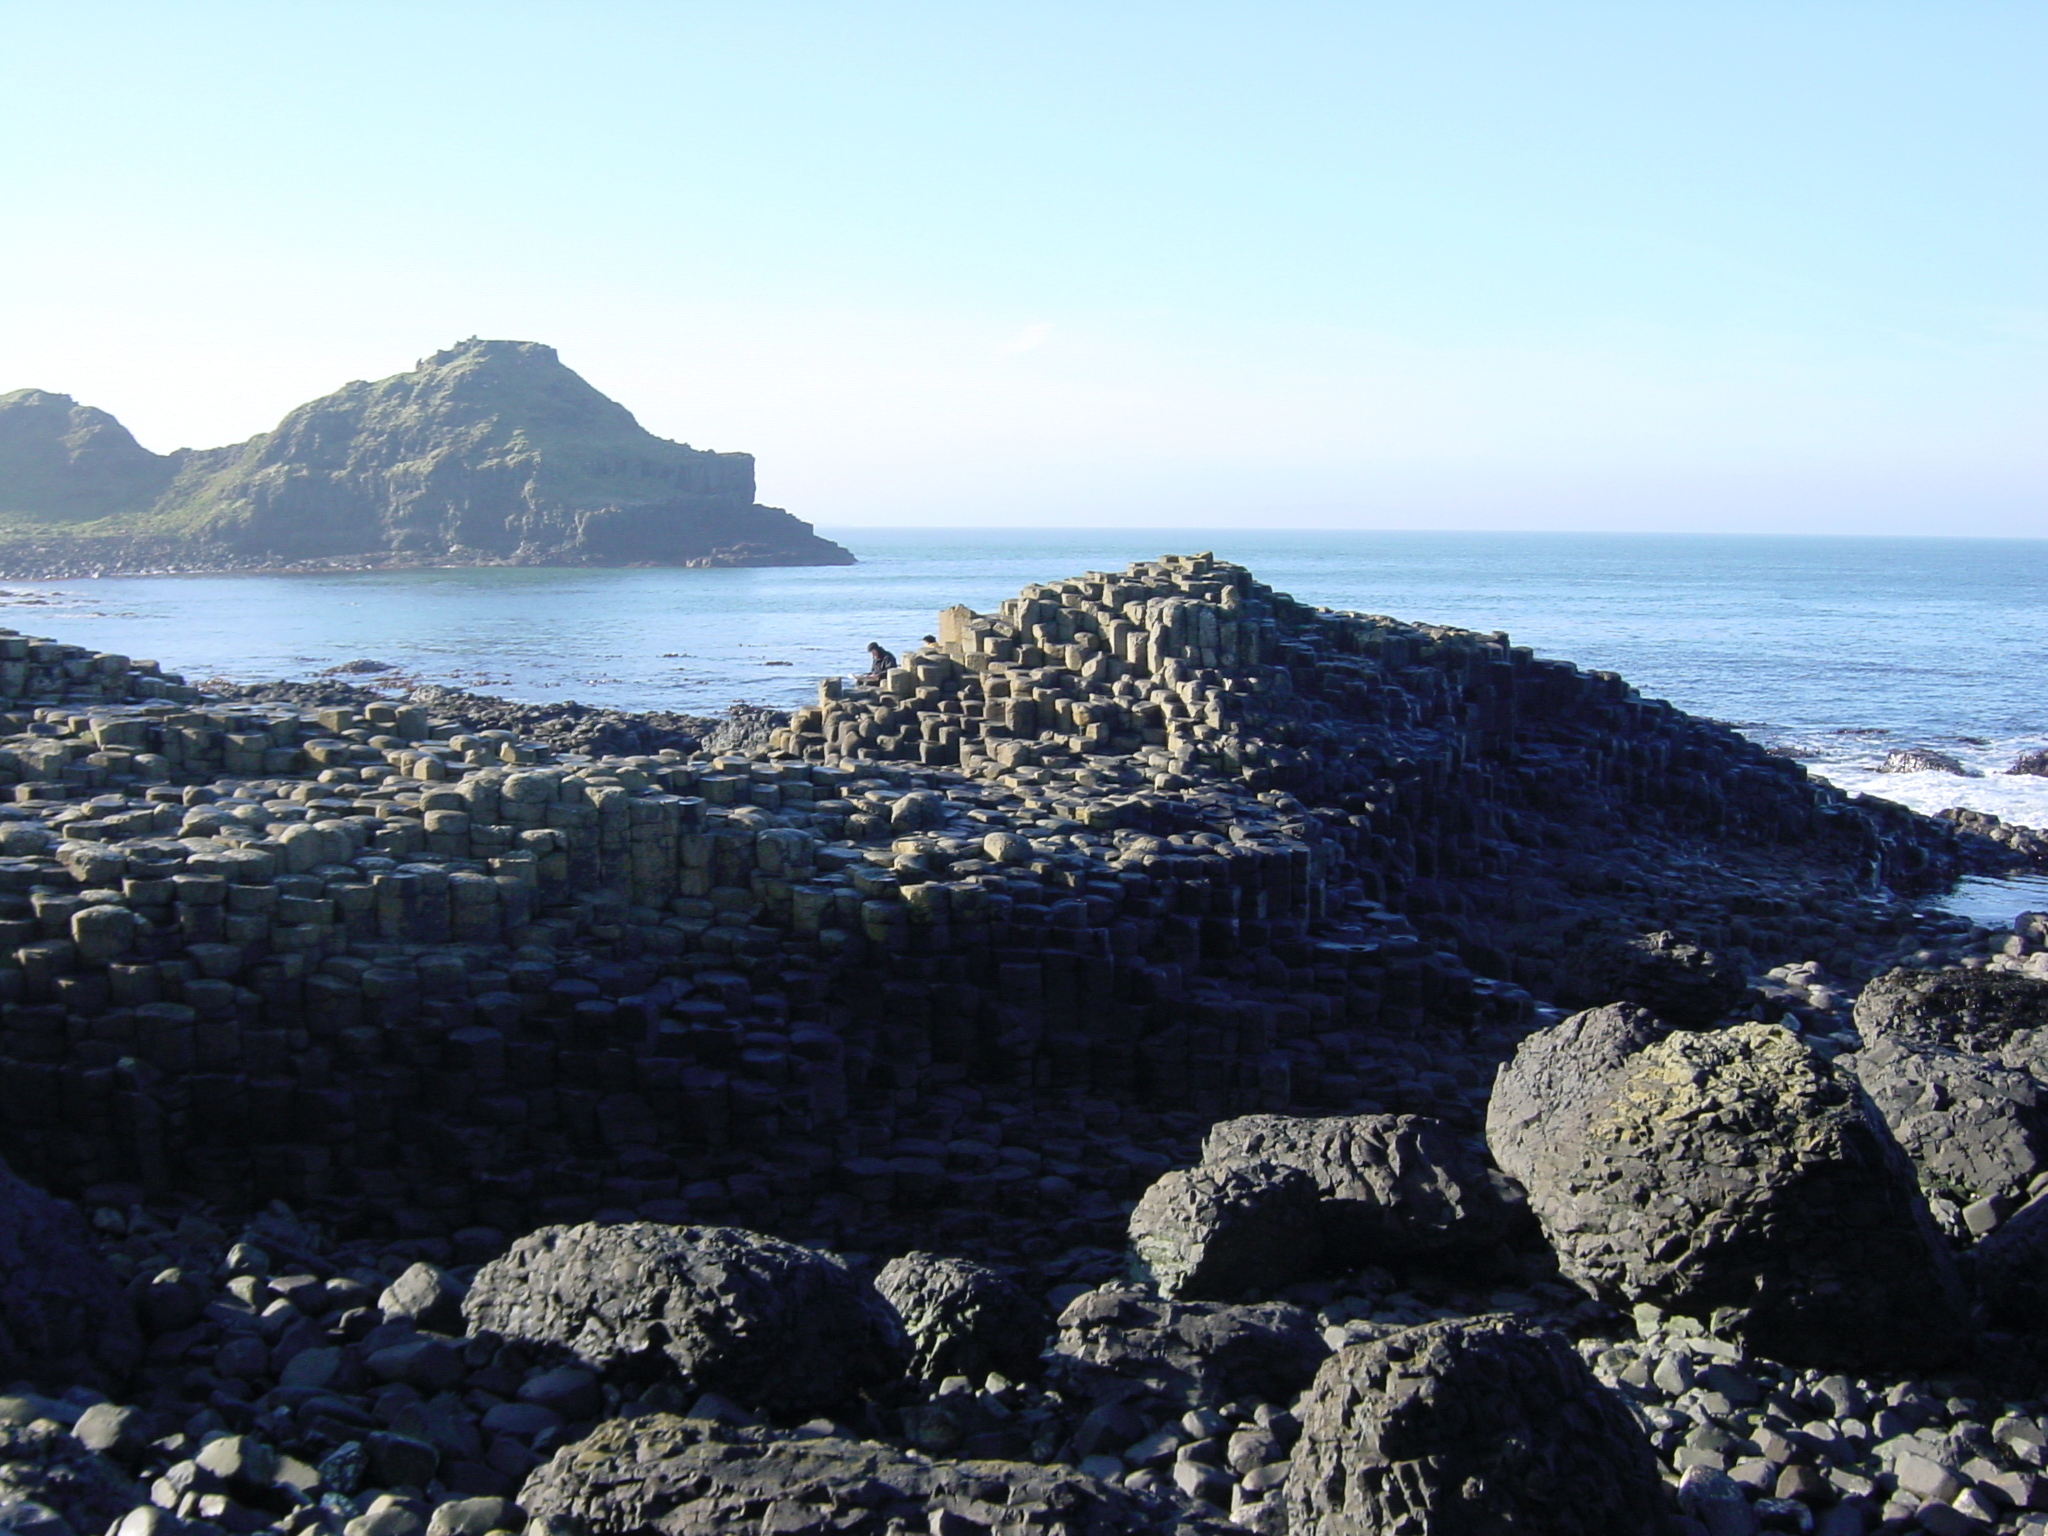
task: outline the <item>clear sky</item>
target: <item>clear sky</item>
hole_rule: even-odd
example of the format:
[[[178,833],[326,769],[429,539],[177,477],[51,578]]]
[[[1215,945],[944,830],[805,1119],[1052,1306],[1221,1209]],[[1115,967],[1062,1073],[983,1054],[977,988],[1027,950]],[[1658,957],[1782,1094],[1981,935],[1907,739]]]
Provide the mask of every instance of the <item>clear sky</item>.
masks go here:
[[[154,449],[238,440],[347,379],[383,377],[468,334],[544,341],[661,435],[758,455],[762,497],[821,524],[1214,525],[2048,534],[2048,6],[2037,0],[1666,0],[1350,3],[745,3],[0,0],[0,389],[42,386],[111,410]]]

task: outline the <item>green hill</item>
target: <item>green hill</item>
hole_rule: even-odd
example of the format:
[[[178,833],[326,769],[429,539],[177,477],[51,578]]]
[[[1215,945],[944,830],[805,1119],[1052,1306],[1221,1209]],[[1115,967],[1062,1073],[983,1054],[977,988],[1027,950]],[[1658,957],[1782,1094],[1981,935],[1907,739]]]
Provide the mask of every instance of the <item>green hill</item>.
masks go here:
[[[785,511],[755,504],[752,455],[699,450],[654,436],[539,343],[470,340],[426,359],[414,370],[372,383],[356,382],[291,411],[274,430],[230,447],[152,455],[108,414],[37,389],[0,396],[0,575],[64,574],[52,566],[119,569],[256,567],[299,564],[782,565],[852,563],[852,555]]]

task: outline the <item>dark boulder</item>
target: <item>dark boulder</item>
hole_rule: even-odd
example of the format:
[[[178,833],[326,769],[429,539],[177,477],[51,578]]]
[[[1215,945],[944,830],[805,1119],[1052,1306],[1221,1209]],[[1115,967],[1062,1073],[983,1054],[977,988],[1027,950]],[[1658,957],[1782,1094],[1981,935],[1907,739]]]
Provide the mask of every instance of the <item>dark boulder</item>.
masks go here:
[[[1796,1363],[1939,1360],[1957,1344],[1966,1317],[1961,1292],[1907,1160],[1858,1086],[1778,1025],[1747,1024],[1715,1032],[1664,1032],[1641,1010],[1599,1009],[1529,1038],[1502,1073],[1489,1111],[1488,1142],[1501,1167],[1520,1181],[1565,1274],[1591,1294],[1619,1305],[1648,1302],[1739,1334],[1764,1353]]]
[[[1561,1002],[1589,1008],[1623,1002],[1646,1008],[1670,1025],[1692,1029],[1712,1025],[1743,1005],[1750,992],[1741,969],[1713,951],[1664,931],[1625,936],[1606,934],[1588,938],[1567,955],[1556,991]]]
[[[0,1164],[0,1375],[28,1378],[58,1388],[82,1383],[117,1386],[140,1361],[143,1344],[134,1308],[120,1278],[92,1247],[84,1221],[74,1207],[43,1192]]]
[[[1039,1353],[1051,1335],[1051,1320],[1045,1308],[1008,1277],[986,1266],[961,1259],[915,1252],[891,1260],[876,1277],[875,1288],[901,1319],[912,1350],[910,1373],[931,1384],[959,1374],[978,1384],[992,1371],[1020,1380],[1036,1373]]]
[[[1886,1036],[1914,1045],[1951,1048],[1983,1055],[1996,1055],[2009,1038],[2023,1031],[2048,1027],[2048,982],[2007,971],[1958,968],[1932,972],[1897,969],[1876,977],[1866,985],[1854,1004],[1854,1021],[1867,1042]]]
[[[1259,1161],[1300,1170],[1314,1181],[1321,1199],[1314,1216],[1322,1237],[1325,1267],[1343,1271],[1415,1258],[1485,1256],[1528,1223],[1520,1192],[1488,1162],[1483,1146],[1429,1117],[1406,1115],[1303,1117],[1252,1115],[1221,1122],[1211,1128],[1203,1144],[1204,1163]]]
[[[1172,1171],[1154,1181],[1137,1202],[1127,1222],[1134,1278],[1152,1283],[1164,1297],[1236,1302],[1313,1275],[1322,1252],[1318,1189],[1313,1179],[1300,1169],[1267,1162],[1210,1163]]]
[[[2048,777],[2048,749],[2040,749],[2018,755],[2003,772],[2009,775],[2034,776]]]
[[[1298,1413],[1303,1425],[1285,1492],[1290,1529],[1334,1536],[1400,1532],[1420,1536],[1646,1536],[1665,1528],[1662,1483],[1645,1435],[1621,1400],[1601,1385],[1564,1340],[1496,1317],[1431,1323],[1341,1350],[1324,1363]]]
[[[891,1446],[846,1438],[739,1427],[663,1414],[603,1423],[583,1441],[563,1449],[528,1477],[517,1501],[533,1521],[581,1536],[736,1536],[795,1535],[878,1536],[905,1530],[970,1533],[993,1528],[1045,1536],[1130,1536],[1166,1530],[1221,1536],[1228,1528],[1166,1492],[1143,1495],[1063,1467],[988,1461],[939,1462]]]
[[[1080,1395],[1105,1403],[1150,1393],[1194,1405],[1223,1403],[1237,1397],[1288,1402],[1307,1384],[1330,1351],[1311,1312],[1285,1303],[1232,1304],[1164,1301],[1138,1290],[1106,1289],[1082,1294],[1062,1312],[1048,1366]]]
[[[2017,1206],[2034,1178],[2048,1168],[2048,1127],[2043,1101],[2048,1094],[2026,1071],[1951,1050],[1909,1045],[1894,1037],[1882,1036],[1864,1050],[1837,1058],[1836,1065],[1853,1073],[1914,1165],[1923,1193],[1961,1208],[1993,1196]]]
[[[463,1305],[471,1331],[492,1330],[505,1338],[561,1348],[594,1369],[642,1374],[665,1361],[694,1386],[772,1414],[829,1410],[901,1377],[909,1349],[896,1315],[871,1287],[827,1256],[782,1240],[738,1229],[639,1223],[540,1228],[478,1271]]]

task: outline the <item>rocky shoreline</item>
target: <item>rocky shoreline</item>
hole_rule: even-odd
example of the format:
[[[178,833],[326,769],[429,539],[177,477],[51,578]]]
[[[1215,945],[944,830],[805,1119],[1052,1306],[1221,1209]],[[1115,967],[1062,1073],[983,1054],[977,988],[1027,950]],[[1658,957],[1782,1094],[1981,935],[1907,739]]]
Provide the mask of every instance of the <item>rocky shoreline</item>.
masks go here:
[[[493,567],[618,568],[623,562],[598,556],[578,560],[559,551],[529,556],[473,551],[460,556],[424,558],[398,553],[369,552],[289,559],[183,538],[159,536],[23,533],[0,529],[0,580],[49,581],[128,577],[227,575],[297,575]],[[623,564],[682,569],[717,569],[850,564],[853,557],[840,553],[825,555],[739,544],[705,554]]]
[[[2048,1431],[2036,1256],[2047,1237],[2048,919],[1994,931],[1923,913],[1911,899],[1966,872],[2042,866],[2035,838],[1986,818],[1931,819],[1833,790],[1732,733],[1493,636],[1310,609],[1203,555],[1032,588],[991,616],[949,609],[935,642],[870,688],[826,682],[812,708],[707,721],[318,682],[206,695],[149,663],[0,635],[0,1151],[0,1315],[13,1395],[0,1399],[0,1493],[16,1531],[417,1536],[718,1531],[2047,1531]]]

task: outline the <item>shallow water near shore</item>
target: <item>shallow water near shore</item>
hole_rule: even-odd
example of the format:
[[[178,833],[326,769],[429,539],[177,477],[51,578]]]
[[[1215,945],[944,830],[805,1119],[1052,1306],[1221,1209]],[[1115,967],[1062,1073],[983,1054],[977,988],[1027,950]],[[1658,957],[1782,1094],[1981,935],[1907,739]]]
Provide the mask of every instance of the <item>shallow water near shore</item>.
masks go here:
[[[1930,904],[1938,909],[1955,913],[1987,927],[2009,927],[2016,916],[2028,912],[2048,912],[2048,876],[2021,876],[2012,878],[1969,877],[1958,881],[1954,889]]]
[[[956,601],[987,611],[1021,586],[1198,547],[1249,566],[1260,579],[1319,604],[1509,634],[1543,654],[1620,672],[1646,694],[1728,722],[1840,784],[1930,811],[1957,804],[2048,828],[2048,779],[2001,772],[2018,753],[2048,746],[2048,540],[2010,540],[1492,533],[821,529],[859,555],[859,566],[744,570],[444,569],[311,575],[124,578],[8,585],[0,599],[0,624],[159,661],[193,679],[304,678],[353,659],[390,663],[399,674],[534,701],[567,698],[626,709],[715,710],[736,699],[785,707],[812,697],[818,676],[861,669],[868,639],[901,651],[933,628],[937,610]],[[1932,747],[1985,776],[1876,773],[1884,753],[1898,747]]]

